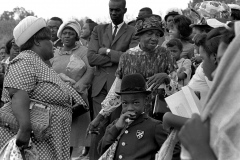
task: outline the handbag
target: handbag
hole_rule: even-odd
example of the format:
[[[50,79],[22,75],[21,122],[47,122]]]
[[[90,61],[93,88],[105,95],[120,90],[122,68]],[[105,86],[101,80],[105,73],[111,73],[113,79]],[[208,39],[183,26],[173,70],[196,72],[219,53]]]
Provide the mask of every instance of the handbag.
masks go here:
[[[173,151],[175,146],[178,141],[177,136],[178,132],[177,130],[173,130],[163,144],[159,151],[155,156],[155,160],[172,160],[173,155]]]
[[[32,143],[31,139],[30,141],[29,146],[30,147],[21,152],[17,145],[16,144],[16,136],[15,136],[12,138],[1,148],[0,153],[0,159],[3,160],[39,160],[39,155],[36,149],[36,146]]]
[[[115,155],[116,147],[117,149],[118,142],[124,132],[125,132],[126,128],[126,126],[121,132],[119,136],[118,136],[116,140],[103,154],[98,160],[113,160]]]
[[[113,160],[114,158],[115,153],[117,145],[118,145],[118,141],[115,141],[104,153],[98,160]]]
[[[36,139],[39,140],[43,140],[48,137],[49,137],[50,133],[50,122],[51,116],[50,107],[46,104],[42,102],[35,100],[31,99],[30,106],[29,111],[30,109],[30,117],[32,132],[31,136]],[[19,129],[19,125],[15,116],[14,116],[11,104],[13,103],[9,102],[8,102],[1,108],[0,109],[0,127],[3,127],[8,129],[15,134],[17,133]]]

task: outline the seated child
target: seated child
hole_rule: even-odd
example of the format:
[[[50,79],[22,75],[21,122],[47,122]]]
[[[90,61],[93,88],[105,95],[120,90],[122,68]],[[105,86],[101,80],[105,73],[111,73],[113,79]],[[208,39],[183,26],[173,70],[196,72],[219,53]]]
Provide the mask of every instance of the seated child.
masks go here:
[[[115,152],[114,159],[123,159],[132,160],[137,159],[150,160],[154,159],[155,155],[160,149],[167,137],[167,133],[163,129],[161,122],[152,118],[147,116],[144,112],[145,102],[147,97],[151,92],[146,90],[146,82],[141,74],[131,74],[123,77],[122,81],[121,90],[117,94],[121,95],[122,107],[122,113],[120,117],[107,127],[105,134],[99,144],[98,148],[101,155],[116,141],[118,141]],[[179,150],[174,150],[173,159],[179,159]]]
[[[166,44],[167,46],[167,50],[169,50],[169,51],[176,60],[177,62],[178,68],[177,72],[178,78],[178,84],[180,89],[182,88],[180,87],[187,85],[190,79],[191,73],[191,60],[182,58],[180,58],[180,54],[181,56],[183,46],[180,40],[175,38],[173,39],[172,39]]]

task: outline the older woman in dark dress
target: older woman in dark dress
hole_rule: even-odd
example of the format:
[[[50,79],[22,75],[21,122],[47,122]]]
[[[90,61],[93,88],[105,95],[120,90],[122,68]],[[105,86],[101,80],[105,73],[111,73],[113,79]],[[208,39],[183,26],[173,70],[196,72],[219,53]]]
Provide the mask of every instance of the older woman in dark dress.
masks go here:
[[[158,45],[159,38],[163,36],[163,32],[161,22],[161,17],[154,15],[148,15],[138,19],[135,27],[137,31],[136,35],[139,36],[140,41],[138,46],[130,49],[122,55],[120,59],[118,68],[116,72],[116,79],[113,85],[106,98],[102,103],[102,109],[98,115],[91,123],[89,129],[91,130],[95,130],[103,119],[108,116],[117,108],[121,105],[120,101],[120,97],[114,92],[121,88],[120,87],[121,83],[121,79],[126,75],[136,73],[141,73],[146,80],[147,85],[153,92],[152,97],[155,97],[158,89],[162,84],[170,84],[172,89],[171,92],[175,92],[173,90],[176,84],[176,63],[174,59],[168,51],[164,48]],[[146,106],[146,111],[152,113],[152,102],[150,98]]]

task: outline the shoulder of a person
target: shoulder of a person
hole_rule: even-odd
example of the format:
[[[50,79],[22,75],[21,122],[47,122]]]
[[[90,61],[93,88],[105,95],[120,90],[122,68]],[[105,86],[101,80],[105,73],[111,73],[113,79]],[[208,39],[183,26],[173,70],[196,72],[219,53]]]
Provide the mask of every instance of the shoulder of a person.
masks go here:
[[[148,121],[150,122],[148,123],[157,124],[161,124],[162,122],[153,118],[148,116],[147,122]]]
[[[34,61],[33,60],[37,57],[34,56],[37,56],[33,54],[35,53],[31,53],[27,51],[24,51],[22,52],[10,62],[13,63],[14,63],[18,61],[29,61],[30,63]]]
[[[33,69],[37,67],[38,65],[36,60],[37,60],[36,54],[35,56],[34,53],[25,52],[21,52],[20,54],[11,61],[9,63],[9,67],[10,67],[15,64],[21,65],[22,67],[26,67],[30,69],[30,68]]]
[[[126,26],[129,31],[136,32],[136,31],[135,27],[128,25],[125,23]]]
[[[75,52],[76,54],[82,58],[83,57],[87,55],[88,48],[85,46],[81,46],[83,45],[79,46],[80,47],[76,49]]]
[[[109,23],[105,24],[100,24],[95,27],[95,30],[101,30],[106,29],[109,25]]]
[[[87,52],[88,48],[85,46],[81,45],[75,50],[83,52]]]

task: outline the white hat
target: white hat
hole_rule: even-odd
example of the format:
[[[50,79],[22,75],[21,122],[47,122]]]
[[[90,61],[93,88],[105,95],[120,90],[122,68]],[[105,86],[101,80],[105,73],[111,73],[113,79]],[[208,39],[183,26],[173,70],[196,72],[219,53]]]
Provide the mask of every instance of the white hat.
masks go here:
[[[232,9],[240,10],[240,6],[236,4],[228,4],[228,6]]]
[[[13,33],[13,34],[15,41],[15,43],[19,46],[23,45],[25,43],[37,32],[44,27],[46,27],[46,23],[44,19],[42,18],[38,18],[33,16],[29,16],[20,21],[19,24],[14,28]]]
[[[222,19],[217,19],[211,18],[213,19],[208,19],[206,20],[208,25],[214,28],[225,27],[227,27],[227,24],[231,21],[229,21]]]
[[[73,28],[76,32],[78,36],[79,37],[80,37],[81,27],[79,23],[75,20],[69,20],[61,24],[61,26],[60,26],[57,34],[58,38],[61,38],[62,31],[63,31],[65,27],[69,27]]]

